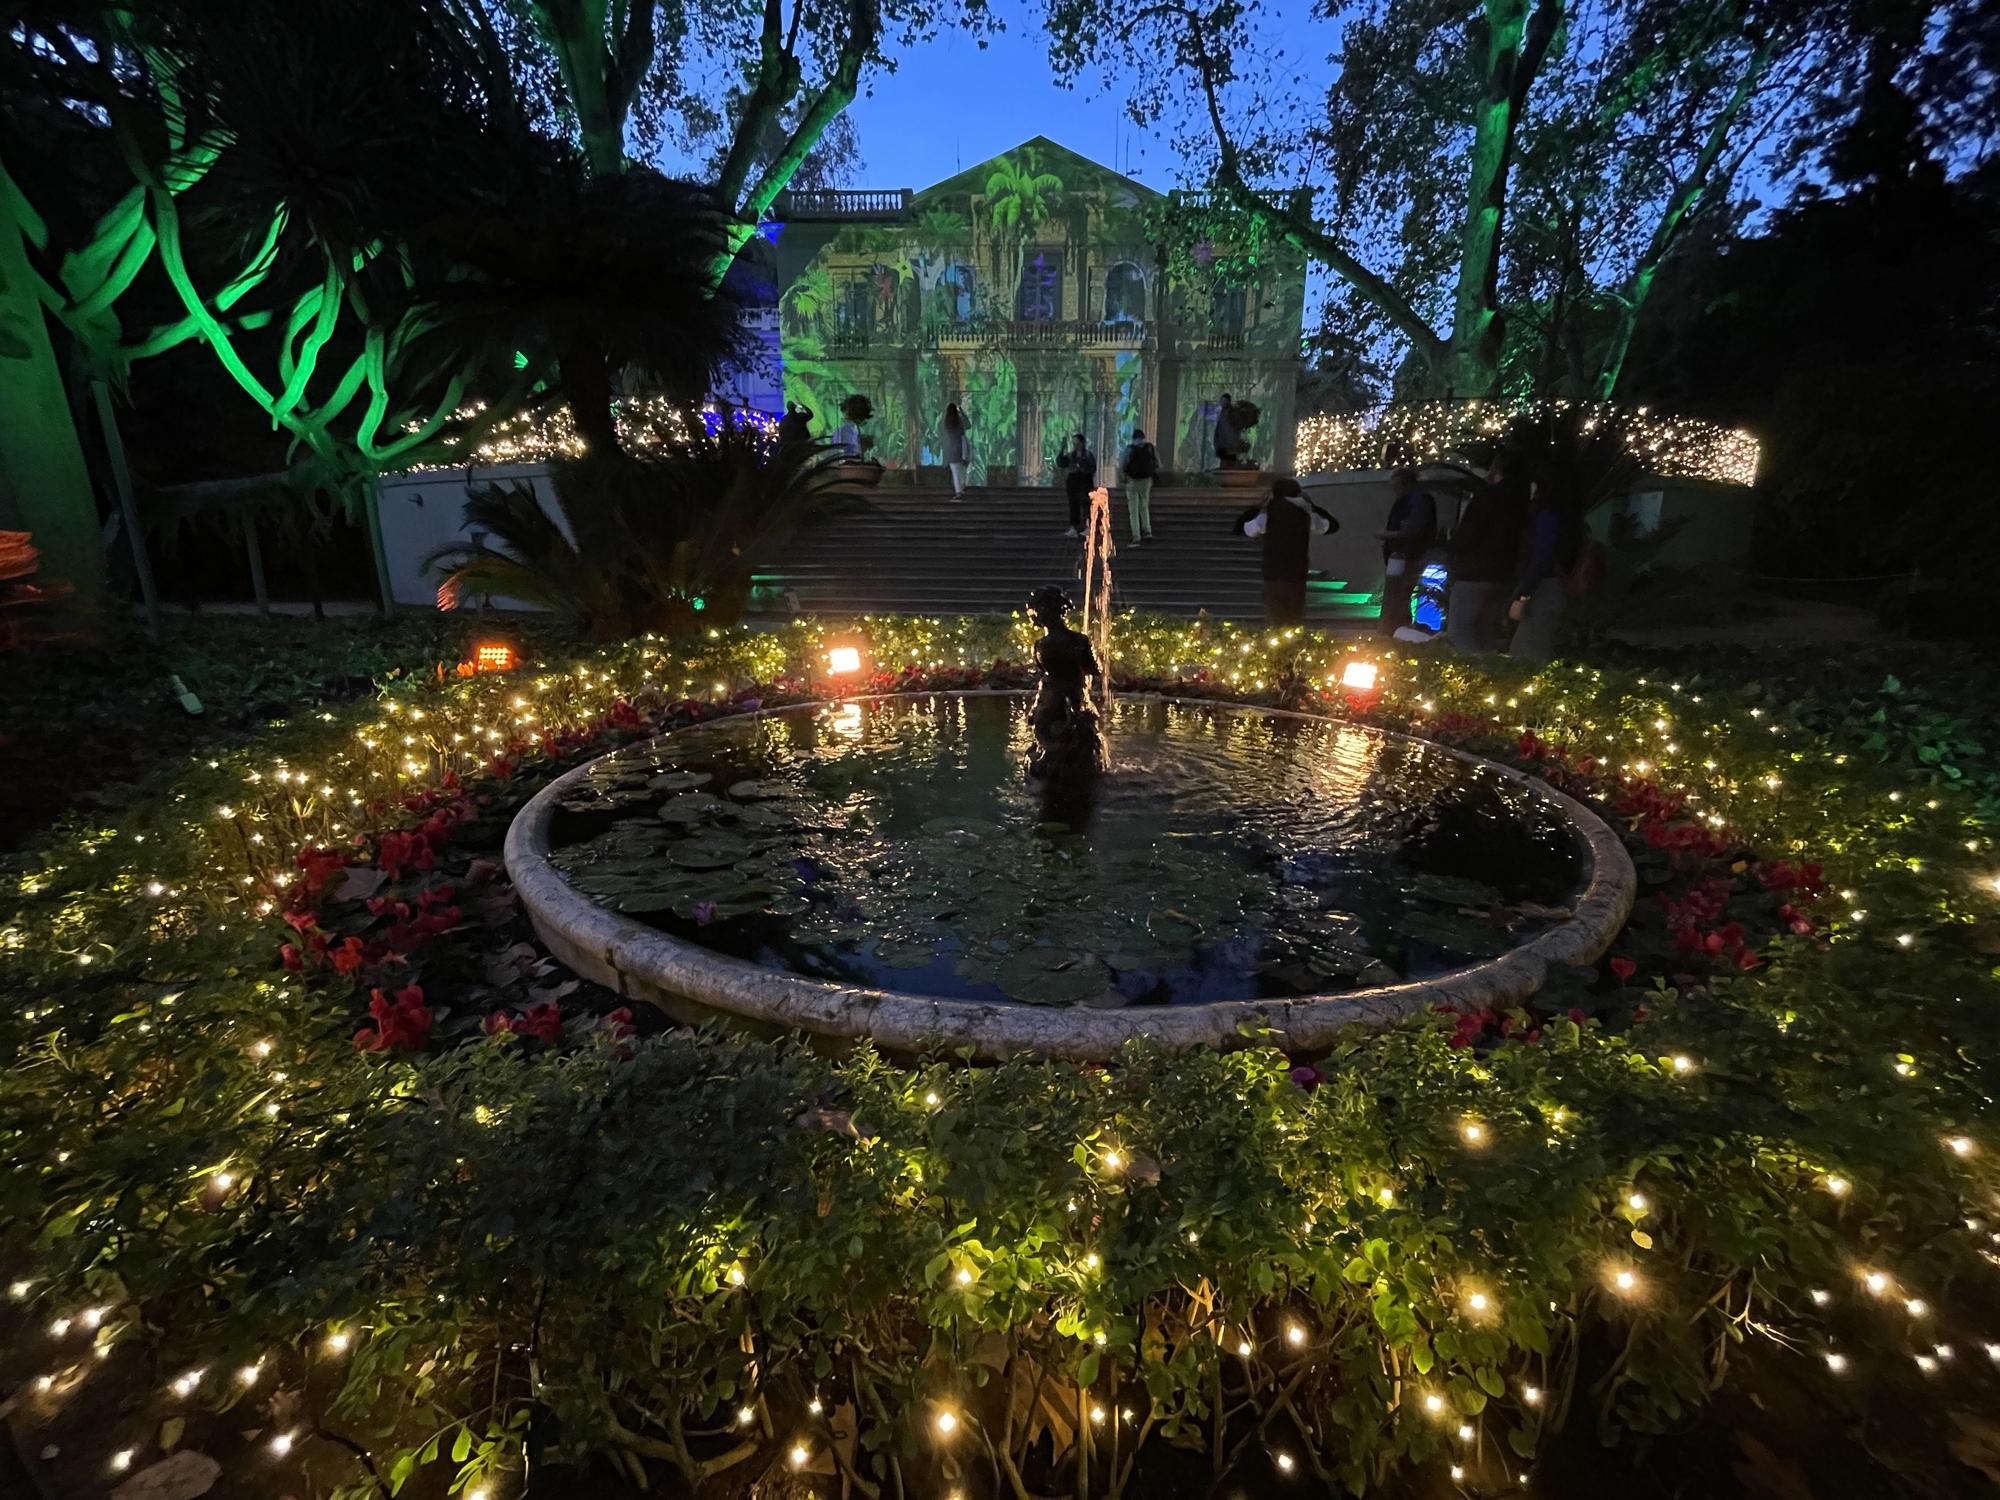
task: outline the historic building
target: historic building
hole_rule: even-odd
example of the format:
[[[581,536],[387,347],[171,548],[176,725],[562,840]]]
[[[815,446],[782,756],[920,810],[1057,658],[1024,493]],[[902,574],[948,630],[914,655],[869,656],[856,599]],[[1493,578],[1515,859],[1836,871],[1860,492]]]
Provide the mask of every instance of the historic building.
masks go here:
[[[894,471],[938,465],[943,408],[955,400],[969,420],[975,483],[1044,483],[1070,434],[1084,432],[1106,468],[1136,425],[1149,433],[1169,470],[1186,473],[1215,467],[1210,441],[1221,392],[1258,403],[1262,419],[1251,434],[1252,456],[1271,468],[1291,465],[1304,288],[1304,263],[1289,254],[1261,255],[1251,284],[1205,271],[1218,257],[1198,245],[1185,275],[1170,275],[1148,212],[1166,205],[1163,195],[1040,137],[924,190],[797,192],[782,200],[765,236],[771,240],[783,395],[814,410],[816,432],[836,431],[842,398],[860,392],[873,402],[873,456]]]

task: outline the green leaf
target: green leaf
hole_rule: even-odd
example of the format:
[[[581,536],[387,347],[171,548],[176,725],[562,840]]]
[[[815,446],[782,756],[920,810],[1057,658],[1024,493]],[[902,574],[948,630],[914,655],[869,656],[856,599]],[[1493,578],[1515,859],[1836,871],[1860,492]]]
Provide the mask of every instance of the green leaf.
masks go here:
[[[451,1452],[452,1462],[463,1463],[471,1451],[473,1440],[470,1428],[461,1427],[454,1441]]]
[[[1087,1387],[1094,1383],[1098,1376],[1100,1363],[1100,1353],[1094,1349],[1083,1357],[1077,1366],[1076,1379],[1080,1386]]]

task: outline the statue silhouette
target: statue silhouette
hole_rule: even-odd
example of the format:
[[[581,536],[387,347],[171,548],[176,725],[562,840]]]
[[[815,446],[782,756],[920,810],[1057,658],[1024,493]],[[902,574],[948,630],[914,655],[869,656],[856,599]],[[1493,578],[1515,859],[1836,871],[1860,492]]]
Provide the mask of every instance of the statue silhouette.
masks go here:
[[[1028,714],[1037,744],[1027,764],[1029,775],[1048,783],[1086,784],[1108,768],[1108,752],[1098,711],[1091,700],[1090,683],[1103,677],[1103,669],[1091,640],[1065,623],[1070,603],[1060,588],[1044,587],[1029,600],[1030,615],[1047,632],[1035,643],[1034,656],[1041,676]]]

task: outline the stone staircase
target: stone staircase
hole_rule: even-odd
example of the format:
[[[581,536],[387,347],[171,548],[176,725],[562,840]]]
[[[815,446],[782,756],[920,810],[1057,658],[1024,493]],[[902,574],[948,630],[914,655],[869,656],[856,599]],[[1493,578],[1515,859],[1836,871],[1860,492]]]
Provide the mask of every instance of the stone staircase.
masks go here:
[[[1019,609],[1034,589],[1049,584],[1075,586],[1081,562],[1081,546],[1064,535],[1068,515],[1062,491],[1048,487],[973,489],[958,503],[948,491],[883,487],[867,493],[868,510],[807,528],[777,557],[760,561],[752,610],[830,615],[1007,613]],[[1263,618],[1258,544],[1232,533],[1232,521],[1257,498],[1256,494],[1212,489],[1156,489],[1151,504],[1155,540],[1137,548],[1130,545],[1122,491],[1113,490],[1115,606],[1124,609],[1247,620]],[[1373,621],[1376,609],[1370,592],[1337,579],[1314,578],[1308,589],[1308,616],[1316,622]]]

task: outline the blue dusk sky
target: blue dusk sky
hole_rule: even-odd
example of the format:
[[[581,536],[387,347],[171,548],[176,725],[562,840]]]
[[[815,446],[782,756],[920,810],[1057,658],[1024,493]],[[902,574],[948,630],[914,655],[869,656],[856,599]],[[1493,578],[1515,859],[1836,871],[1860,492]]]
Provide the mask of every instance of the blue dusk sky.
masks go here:
[[[1185,79],[1166,61],[1140,65],[1120,40],[1108,40],[1094,52],[1098,66],[1069,91],[1054,83],[1047,64],[1049,43],[1036,6],[1002,2],[994,7],[1009,29],[988,38],[985,49],[963,32],[947,31],[899,58],[895,73],[876,72],[865,80],[866,92],[847,111],[857,130],[863,166],[852,177],[854,187],[921,189],[1042,134],[1078,153],[1164,191],[1183,179],[1167,137],[1134,128],[1120,105],[1135,66],[1141,66],[1164,87],[1184,87]],[[1335,25],[1311,20],[1300,0],[1284,0],[1295,14],[1280,21],[1265,14],[1256,31],[1261,45],[1284,45],[1287,56],[1311,59],[1311,76],[1301,79],[1301,98],[1317,104],[1326,82]]]

